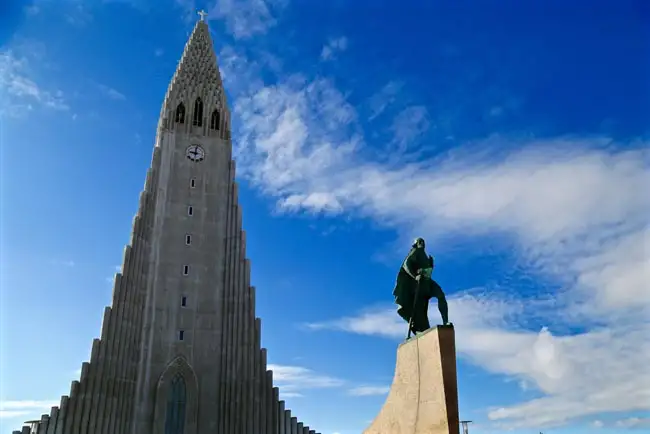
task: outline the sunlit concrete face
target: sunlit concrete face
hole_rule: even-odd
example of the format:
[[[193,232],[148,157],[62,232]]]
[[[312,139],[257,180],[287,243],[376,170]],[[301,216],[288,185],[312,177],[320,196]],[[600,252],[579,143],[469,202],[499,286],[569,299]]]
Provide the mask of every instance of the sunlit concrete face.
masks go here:
[[[398,348],[396,368],[392,385],[384,405],[375,419],[363,433],[367,434],[459,434],[459,417],[455,342],[455,332],[453,326],[437,326],[408,340]]]

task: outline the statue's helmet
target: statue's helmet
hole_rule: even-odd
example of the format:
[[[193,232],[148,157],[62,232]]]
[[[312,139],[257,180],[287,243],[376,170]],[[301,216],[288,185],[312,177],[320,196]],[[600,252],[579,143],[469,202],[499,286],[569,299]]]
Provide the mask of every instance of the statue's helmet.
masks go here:
[[[413,241],[412,247],[425,247],[425,241],[423,238],[419,237]]]

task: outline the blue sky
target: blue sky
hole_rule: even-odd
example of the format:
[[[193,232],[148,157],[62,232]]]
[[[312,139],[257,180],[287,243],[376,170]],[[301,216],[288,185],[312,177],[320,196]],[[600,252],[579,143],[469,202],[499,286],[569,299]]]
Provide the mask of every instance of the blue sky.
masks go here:
[[[643,1],[542,1],[422,1],[194,0],[68,0],[8,1],[0,5],[0,73],[2,220],[0,434],[9,433],[27,419],[41,415],[68,390],[100,329],[103,307],[111,302],[111,280],[120,263],[152,151],[157,120],[166,88],[200,8],[206,9],[232,111],[233,135],[253,283],[257,288],[257,311],[281,395],[300,418],[325,434],[359,434],[381,407],[393,374],[396,347],[406,329],[394,312],[391,293],[395,274],[413,236],[424,236],[437,262],[436,276],[450,299],[450,319],[456,324],[461,418],[475,420],[470,432],[558,433],[617,432],[647,428],[650,421],[650,296],[649,213],[650,157],[648,132],[650,9]],[[430,318],[440,320],[434,305]]]

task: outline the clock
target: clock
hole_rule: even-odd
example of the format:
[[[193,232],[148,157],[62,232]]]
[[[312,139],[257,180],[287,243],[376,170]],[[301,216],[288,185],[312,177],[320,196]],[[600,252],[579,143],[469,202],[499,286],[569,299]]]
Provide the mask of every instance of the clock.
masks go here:
[[[197,162],[198,162],[202,161],[205,157],[205,152],[203,148],[201,146],[197,145],[192,145],[187,148],[186,153],[186,157],[192,161]]]

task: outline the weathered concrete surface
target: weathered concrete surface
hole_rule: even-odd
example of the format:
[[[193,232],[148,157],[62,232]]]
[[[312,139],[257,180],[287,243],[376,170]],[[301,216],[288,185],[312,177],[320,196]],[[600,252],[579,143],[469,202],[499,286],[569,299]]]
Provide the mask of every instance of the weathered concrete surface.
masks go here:
[[[459,434],[459,421],[455,347],[455,333],[453,327],[437,326],[401,344],[398,349],[394,379],[388,396],[379,414],[363,434]]]

